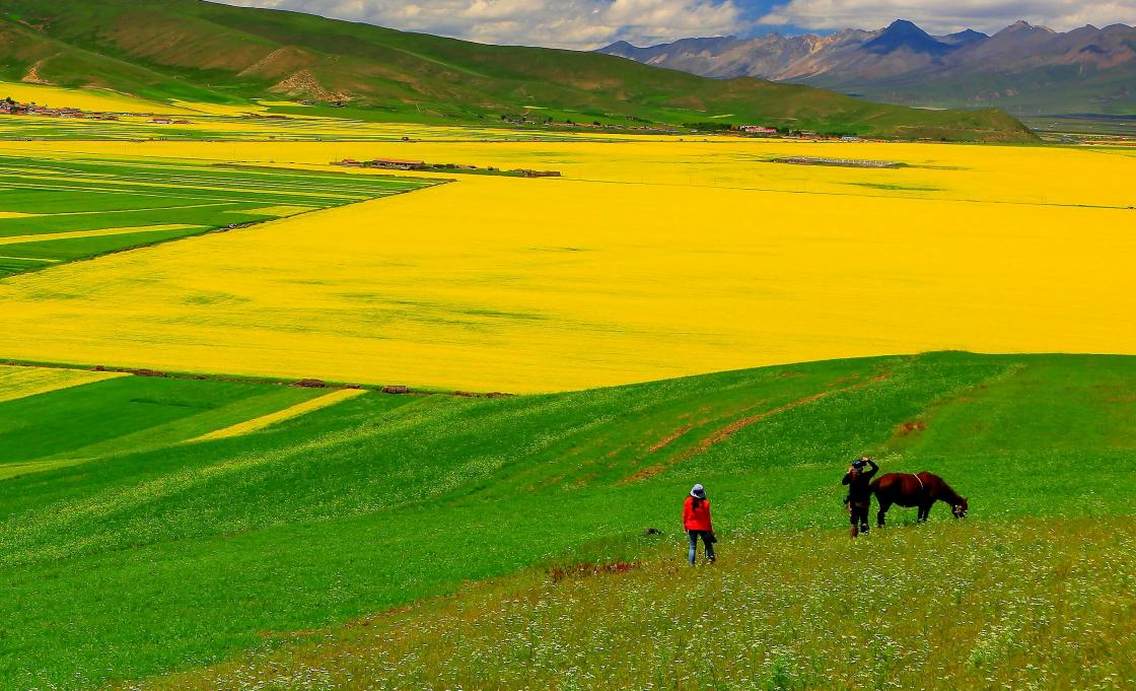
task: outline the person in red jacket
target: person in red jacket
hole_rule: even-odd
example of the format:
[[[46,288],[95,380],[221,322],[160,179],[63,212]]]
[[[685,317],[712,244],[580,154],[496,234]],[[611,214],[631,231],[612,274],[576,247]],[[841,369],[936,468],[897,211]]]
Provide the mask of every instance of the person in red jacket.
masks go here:
[[[683,511],[683,524],[689,538],[689,549],[688,558],[691,565],[695,565],[697,553],[696,549],[698,539],[701,538],[704,544],[706,557],[709,562],[713,563],[716,558],[714,547],[716,540],[711,522],[710,503],[706,496],[705,488],[700,484],[695,484],[685,501]]]

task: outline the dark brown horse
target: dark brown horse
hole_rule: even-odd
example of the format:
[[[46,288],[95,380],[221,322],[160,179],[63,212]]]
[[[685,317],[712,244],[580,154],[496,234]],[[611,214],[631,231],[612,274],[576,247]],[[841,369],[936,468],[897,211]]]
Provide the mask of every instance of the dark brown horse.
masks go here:
[[[964,518],[968,511],[968,500],[957,493],[940,477],[925,471],[917,473],[888,473],[872,481],[870,487],[879,502],[877,520],[879,528],[884,526],[886,513],[894,503],[902,507],[918,507],[918,522],[925,522],[935,501],[943,501],[951,505],[953,515],[957,518]]]

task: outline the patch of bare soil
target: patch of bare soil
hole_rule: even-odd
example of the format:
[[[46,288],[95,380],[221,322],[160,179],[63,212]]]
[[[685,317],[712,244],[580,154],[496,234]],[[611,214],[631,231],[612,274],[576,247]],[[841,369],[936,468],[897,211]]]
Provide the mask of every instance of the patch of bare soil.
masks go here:
[[[314,60],[310,54],[303,50],[292,46],[285,46],[272,51],[238,73],[238,77],[261,77],[270,78],[288,74],[293,75],[299,71],[310,67]]]
[[[905,437],[925,431],[927,426],[925,422],[921,420],[903,422],[896,430],[896,436]]]
[[[606,574],[626,573],[641,566],[638,562],[617,562],[605,564],[583,563],[567,567],[555,567],[549,570],[548,574],[553,583],[558,583],[569,578],[582,578]]]
[[[47,85],[51,83],[45,79],[40,75],[40,71],[46,59],[47,58],[39,60],[32,65],[24,76],[21,78],[21,82],[33,84]]]
[[[318,81],[313,73],[307,69],[302,69],[276,84],[269,90],[278,93],[282,93],[292,97],[300,97],[329,102],[345,101],[350,99],[350,95],[340,92],[334,92],[323,87]]]

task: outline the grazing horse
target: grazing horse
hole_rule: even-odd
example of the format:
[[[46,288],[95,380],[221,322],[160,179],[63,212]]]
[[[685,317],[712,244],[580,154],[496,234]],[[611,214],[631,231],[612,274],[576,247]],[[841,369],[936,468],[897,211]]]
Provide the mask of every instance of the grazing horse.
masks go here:
[[[951,505],[953,515],[957,518],[964,518],[968,511],[968,500],[957,493],[940,477],[925,471],[917,473],[888,473],[872,481],[870,488],[879,502],[877,520],[879,528],[885,526],[885,515],[893,503],[903,507],[918,507],[918,522],[925,522],[935,501],[943,501]]]

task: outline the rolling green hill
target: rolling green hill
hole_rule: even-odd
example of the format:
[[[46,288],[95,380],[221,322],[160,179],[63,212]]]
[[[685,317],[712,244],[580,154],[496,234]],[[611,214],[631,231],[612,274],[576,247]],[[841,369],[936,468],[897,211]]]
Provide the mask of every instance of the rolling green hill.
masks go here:
[[[943,353],[765,368],[569,394],[488,398],[367,394],[246,435],[198,442],[200,435],[310,398],[307,392],[270,384],[125,376],[0,402],[0,641],[0,687],[92,686],[211,665],[256,650],[265,655],[222,686],[316,687],[372,683],[513,686],[518,667],[567,687],[606,682],[639,686],[689,673],[722,685],[857,686],[936,673],[953,689],[992,678],[1019,687],[1120,686],[1132,672],[1135,551],[1130,517],[1136,510],[1136,358],[1101,356],[987,356]],[[970,498],[971,516],[959,525],[939,506],[927,527],[911,528],[912,515],[893,509],[891,526],[849,546],[839,480],[850,457],[877,454],[885,471],[932,470]],[[713,503],[723,560],[703,578],[683,568],[678,506],[693,481],[707,484]],[[642,562],[632,575],[577,580],[581,564],[621,561]],[[340,629],[341,623],[417,602],[421,604]],[[470,587],[468,582],[519,573],[515,580]],[[270,651],[284,645],[296,655],[277,665]],[[449,668],[422,651],[459,654]],[[551,676],[574,665],[594,676]],[[1046,655],[1039,668],[1014,665]],[[455,600],[422,600],[463,590]]]
[[[34,80],[74,87],[99,86],[148,97],[239,103],[254,97],[275,97],[347,105],[340,114],[371,118],[499,122],[502,116],[623,125],[705,123],[759,123],[831,133],[954,140],[1031,141],[1033,136],[1017,120],[997,110],[931,111],[871,103],[808,87],[777,84],[749,78],[720,81],[642,65],[606,55],[539,48],[490,46],[289,12],[241,8],[190,0],[139,3],[128,0],[89,0],[78,4],[39,0],[1,0],[0,5],[0,78]]]

